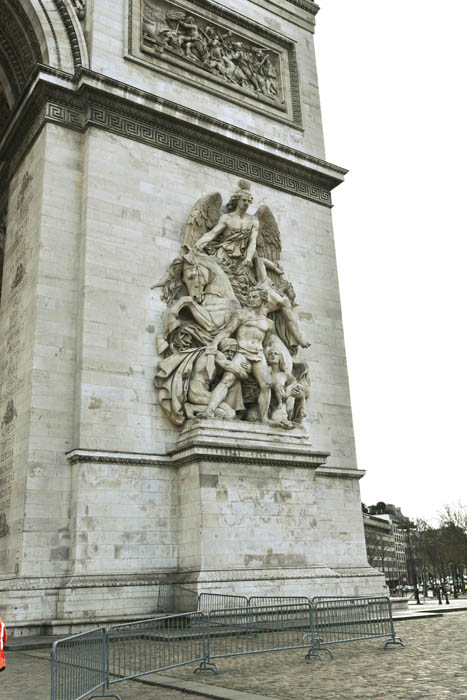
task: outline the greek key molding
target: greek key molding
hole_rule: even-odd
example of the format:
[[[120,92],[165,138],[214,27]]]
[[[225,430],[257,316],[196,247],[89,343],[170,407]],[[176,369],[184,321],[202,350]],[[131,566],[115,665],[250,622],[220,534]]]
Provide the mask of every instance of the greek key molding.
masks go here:
[[[74,76],[40,65],[28,82],[29,89],[24,90],[24,101],[19,101],[10,120],[10,130],[0,147],[0,159],[9,163],[9,169],[4,168],[2,180],[5,185],[45,123],[50,122],[82,132],[93,126],[211,167],[275,188],[328,207],[332,207],[331,190],[342,181],[346,170],[283,145],[206,116],[108,78],[104,78],[87,69],[82,69]],[[230,131],[231,137],[212,131],[213,125],[218,130]],[[48,81],[48,76],[55,78],[54,82]]]
[[[91,105],[89,111],[88,124],[103,128],[114,133],[145,143],[160,149],[239,176],[325,204],[331,204],[331,197],[329,191],[298,176],[290,173],[261,162],[265,155],[255,158],[243,156],[235,152],[233,146],[229,152],[222,142],[216,147],[215,138],[209,137],[209,141],[200,134],[196,135],[188,133],[182,134],[180,130],[169,131],[160,126],[152,125],[101,106]]]

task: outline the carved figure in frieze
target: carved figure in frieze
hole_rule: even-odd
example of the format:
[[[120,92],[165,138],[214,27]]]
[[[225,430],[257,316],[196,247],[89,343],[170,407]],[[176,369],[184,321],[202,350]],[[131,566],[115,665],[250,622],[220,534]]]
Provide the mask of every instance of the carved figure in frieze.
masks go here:
[[[249,284],[249,268],[253,268],[253,258],[255,254],[259,225],[257,216],[248,214],[247,211],[252,199],[248,183],[240,181],[239,186],[230,199],[226,207],[226,213],[221,215],[217,224],[194,243],[190,241],[184,242],[188,246],[191,242],[195,250],[201,251],[206,249],[209,254],[214,254],[222,267],[229,273],[235,293],[241,302],[246,303]]]
[[[266,345],[273,330],[274,324],[266,315],[265,307],[267,302],[267,294],[262,288],[252,288],[248,296],[248,308],[242,309],[234,314],[224,329],[219,332],[211,346],[206,349],[207,354],[215,353],[220,342],[224,339],[235,335],[238,345],[238,351],[233,359],[233,363],[241,365],[246,359],[251,365],[251,372],[259,386],[258,406],[260,422],[269,422],[268,415],[270,400],[270,378],[268,366],[265,358],[263,345]],[[208,406],[208,417],[213,417],[217,408],[227,395],[230,388],[236,380],[236,375],[229,370],[223,376],[221,381],[214,390]]]
[[[271,386],[272,396],[270,408],[270,416],[272,421],[286,428],[293,428],[302,421],[306,414],[305,402],[308,397],[309,390],[306,373],[301,373],[300,380],[287,369],[283,355],[276,347],[272,346],[267,351],[266,356],[268,364],[271,369]]]
[[[185,227],[180,256],[174,259],[163,278],[154,287],[162,288],[162,298],[167,304],[157,344],[160,358],[155,380],[161,406],[169,419],[178,426],[188,418],[222,418],[257,421],[288,429],[300,424],[306,414],[305,406],[309,392],[306,384],[297,375],[299,365],[293,358],[299,346],[308,347],[294,316],[295,296],[292,286],[285,278],[280,261],[281,243],[278,225],[268,206],[263,204],[254,215],[247,212],[252,200],[249,183],[241,179],[223,211],[221,194],[213,193],[201,197],[192,208]],[[305,378],[306,368],[301,373]]]
[[[164,12],[146,1],[143,5],[142,28],[142,50],[154,52],[160,58],[171,54],[179,59],[195,64],[199,68],[214,74],[226,82],[274,102],[281,101],[278,76],[279,60],[278,54],[241,37],[230,30],[224,31],[218,25],[182,10],[168,10]]]
[[[232,338],[224,338],[220,342],[215,354],[202,354],[196,361],[190,381],[188,393],[188,402],[185,406],[185,411],[188,417],[207,417],[209,404],[212,399],[212,393],[210,388],[220,377],[220,372],[231,373],[233,380],[221,401],[217,403],[215,409],[210,411],[210,415],[227,419],[234,419],[238,411],[243,411],[245,407],[242,396],[241,381],[247,378],[251,370],[251,365],[247,360],[233,361],[238,352],[238,342]]]
[[[310,346],[302,337],[296,320],[293,315],[293,306],[295,295],[292,285],[285,279],[283,269],[279,262],[274,263],[269,257],[262,257],[256,254],[255,262],[256,277],[259,285],[267,291],[268,295],[267,309],[269,313],[278,312],[275,317],[277,335],[281,338],[292,354],[296,354],[298,346],[306,348]],[[270,249],[267,254],[277,258],[277,250],[274,250],[274,240],[270,238]],[[259,246],[260,252],[263,252],[263,238]],[[275,282],[270,278],[269,274],[275,275]],[[269,211],[263,214],[269,219]]]
[[[203,60],[207,57],[206,34],[203,35],[193,16],[184,16],[184,13],[175,12],[173,13],[167,13],[167,21],[177,22],[177,31],[180,30],[178,37],[181,47],[187,57],[196,61]]]
[[[86,13],[86,0],[72,0],[72,3],[76,11],[77,15],[80,20],[84,20]]]
[[[208,344],[218,329],[223,327],[240,304],[236,298],[228,277],[214,258],[203,254],[195,254],[190,252],[175,260],[162,280],[154,285],[163,289],[162,297],[169,305],[164,317],[163,331],[158,338],[158,350],[162,355],[173,343],[174,332],[179,336],[181,331],[185,339],[183,349]],[[187,337],[191,337],[191,345],[187,345]]]

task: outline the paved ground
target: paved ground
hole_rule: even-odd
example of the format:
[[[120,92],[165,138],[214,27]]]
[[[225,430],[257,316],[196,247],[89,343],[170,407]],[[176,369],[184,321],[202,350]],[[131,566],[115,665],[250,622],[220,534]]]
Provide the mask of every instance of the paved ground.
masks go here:
[[[121,683],[114,687],[123,700],[197,700],[201,697],[235,700],[249,700],[262,698],[283,700],[467,700],[467,611],[453,611],[440,617],[402,620],[396,621],[396,631],[406,644],[406,648],[390,647],[384,652],[381,639],[346,644],[334,647],[334,660],[324,657],[322,661],[305,662],[303,650],[223,659],[218,660],[220,672],[219,677],[209,673],[193,675],[193,667],[185,667],[146,678],[147,683],[152,678],[158,682],[176,682],[180,690],[144,684],[135,681]],[[0,675],[0,700],[49,700],[49,673],[48,652],[44,650],[23,652],[7,652],[7,671]],[[188,692],[180,691],[184,686]]]
[[[32,651],[28,652],[7,652],[7,670],[0,674],[0,700],[48,700],[50,696],[50,677],[49,654],[39,651]],[[118,693],[122,700],[200,700],[200,696],[189,694],[179,691],[146,685],[134,681],[120,683],[114,692]]]

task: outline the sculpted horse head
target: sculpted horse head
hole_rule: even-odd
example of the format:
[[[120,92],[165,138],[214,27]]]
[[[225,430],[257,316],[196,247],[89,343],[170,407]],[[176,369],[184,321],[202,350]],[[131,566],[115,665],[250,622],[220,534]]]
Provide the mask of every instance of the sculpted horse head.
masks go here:
[[[205,299],[208,295],[231,301],[236,299],[231,284],[227,275],[216,261],[214,257],[204,254],[187,253],[183,257],[184,263],[183,268],[182,279],[189,293],[197,302],[202,304]]]

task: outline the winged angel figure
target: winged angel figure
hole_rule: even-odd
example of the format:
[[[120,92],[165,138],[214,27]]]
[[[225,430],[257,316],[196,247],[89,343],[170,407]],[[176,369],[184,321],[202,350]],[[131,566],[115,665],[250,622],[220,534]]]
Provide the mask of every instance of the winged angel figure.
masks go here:
[[[266,359],[268,349],[275,347],[281,354],[288,373],[293,372],[293,358],[299,346],[308,347],[301,335],[293,313],[295,296],[292,285],[286,280],[280,263],[281,243],[277,223],[269,207],[262,205],[254,215],[247,213],[252,200],[249,183],[241,180],[222,213],[222,199],[219,193],[208,194],[197,201],[191,212],[186,225],[180,256],[173,261],[163,279],[153,287],[162,287],[162,298],[168,306],[158,340],[158,351],[162,357],[156,375],[156,383],[162,408],[170,420],[179,426],[190,417],[238,418],[273,423],[289,428],[301,422],[305,414],[302,408],[298,411],[289,410],[287,420],[273,420],[271,410],[271,370]],[[307,396],[307,389],[297,381],[294,391],[295,398]]]

